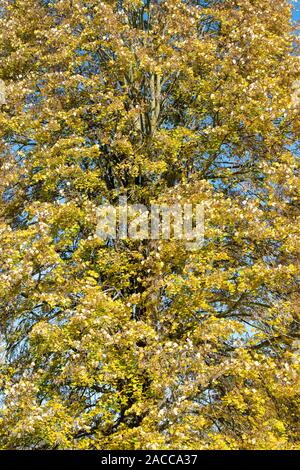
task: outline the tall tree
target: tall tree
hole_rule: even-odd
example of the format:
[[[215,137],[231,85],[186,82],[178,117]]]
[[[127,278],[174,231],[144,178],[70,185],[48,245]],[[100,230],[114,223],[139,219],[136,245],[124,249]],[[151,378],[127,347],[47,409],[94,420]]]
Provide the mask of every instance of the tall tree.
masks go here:
[[[1,235],[0,300],[1,355],[0,360],[0,445],[2,449],[255,449],[292,449],[298,446],[297,421],[298,392],[299,296],[299,104],[293,88],[299,78],[297,40],[291,21],[291,6],[287,0],[153,0],[2,0],[0,15],[0,77],[5,83],[6,100],[0,107],[1,159],[0,231]],[[181,240],[101,240],[96,236],[97,208],[105,201],[115,204],[126,193],[130,203],[202,203],[205,207],[205,241],[203,247],[190,252]]]

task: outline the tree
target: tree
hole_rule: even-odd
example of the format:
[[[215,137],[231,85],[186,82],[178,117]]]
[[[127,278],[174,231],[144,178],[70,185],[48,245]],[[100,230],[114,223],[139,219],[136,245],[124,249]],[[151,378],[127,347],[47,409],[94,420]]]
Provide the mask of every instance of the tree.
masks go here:
[[[0,76],[6,87],[6,103],[2,103],[0,116],[1,146],[1,254],[0,283],[1,367],[0,444],[2,449],[296,449],[300,441],[297,433],[299,309],[297,305],[299,282],[299,106],[292,88],[299,77],[298,43],[291,20],[291,6],[287,0],[229,0],[193,1],[3,0],[0,15]],[[205,208],[205,242],[203,248],[191,251],[179,240],[100,240],[96,235],[96,210],[105,200],[114,205],[126,193],[130,203],[203,203]]]

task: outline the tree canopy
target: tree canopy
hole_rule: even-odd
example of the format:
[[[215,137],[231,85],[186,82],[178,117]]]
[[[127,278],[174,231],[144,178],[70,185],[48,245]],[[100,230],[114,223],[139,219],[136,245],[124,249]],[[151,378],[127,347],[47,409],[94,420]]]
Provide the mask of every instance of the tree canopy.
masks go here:
[[[291,4],[286,0],[49,0],[2,0],[0,10],[0,78],[5,85],[5,101],[0,104],[0,240],[0,449],[292,449],[299,448],[299,239],[299,72],[298,37],[291,19]],[[190,251],[180,240],[101,240],[96,235],[97,209],[105,200],[114,205],[125,193],[132,204],[173,204],[182,201],[205,206],[205,241],[201,248]]]

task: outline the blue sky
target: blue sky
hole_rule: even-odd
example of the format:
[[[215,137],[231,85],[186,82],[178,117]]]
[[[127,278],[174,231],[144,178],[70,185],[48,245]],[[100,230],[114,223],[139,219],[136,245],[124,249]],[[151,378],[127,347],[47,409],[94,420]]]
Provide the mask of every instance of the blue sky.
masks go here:
[[[294,15],[293,16],[295,20],[298,19],[299,21],[300,17],[300,6],[298,3],[295,7],[294,11]]]
[[[295,11],[293,16],[296,21],[296,19],[299,20],[300,18],[300,11],[298,10],[299,11]]]

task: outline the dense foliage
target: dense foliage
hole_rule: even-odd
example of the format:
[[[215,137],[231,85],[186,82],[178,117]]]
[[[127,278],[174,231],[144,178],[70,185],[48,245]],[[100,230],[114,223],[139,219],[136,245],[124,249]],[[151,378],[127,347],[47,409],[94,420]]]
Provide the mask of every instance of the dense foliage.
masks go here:
[[[291,20],[291,6],[287,0],[118,0],[2,0],[0,11],[0,78],[5,83],[6,101],[0,108],[1,197],[0,204],[1,261],[0,272],[0,448],[7,449],[292,449],[298,446],[297,419],[299,412],[299,239],[299,71],[298,44]],[[115,205],[122,194],[127,194],[130,203],[203,203],[205,207],[205,243],[201,249],[190,251],[179,240],[100,240],[96,235],[96,210],[105,200]]]

